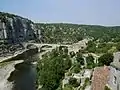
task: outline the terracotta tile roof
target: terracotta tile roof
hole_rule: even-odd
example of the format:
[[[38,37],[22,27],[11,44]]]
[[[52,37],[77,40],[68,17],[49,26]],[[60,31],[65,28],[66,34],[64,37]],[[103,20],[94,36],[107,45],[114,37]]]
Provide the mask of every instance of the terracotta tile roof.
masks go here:
[[[105,66],[103,67],[97,67],[94,69],[92,81],[92,90],[104,90],[104,88],[108,81],[109,73],[109,67]]]

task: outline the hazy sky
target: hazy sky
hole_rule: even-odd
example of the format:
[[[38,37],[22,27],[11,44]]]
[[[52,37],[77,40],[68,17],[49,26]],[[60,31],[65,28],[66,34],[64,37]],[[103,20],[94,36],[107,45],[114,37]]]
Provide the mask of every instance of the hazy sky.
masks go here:
[[[24,17],[26,17],[36,22],[53,22],[51,23],[59,22],[64,23],[62,22],[85,24],[92,24],[109,25],[120,25],[120,0],[0,0],[0,11],[8,12],[13,13],[20,15]]]

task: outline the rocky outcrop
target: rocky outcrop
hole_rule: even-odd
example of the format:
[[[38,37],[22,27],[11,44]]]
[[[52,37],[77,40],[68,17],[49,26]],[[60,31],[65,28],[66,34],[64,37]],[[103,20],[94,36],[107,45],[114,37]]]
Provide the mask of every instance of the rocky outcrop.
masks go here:
[[[3,43],[16,43],[23,42],[31,40],[35,40],[37,37],[38,34],[39,36],[38,32],[39,34],[38,30],[35,29],[34,24],[32,21],[25,18],[23,18],[19,16],[11,14],[0,12],[0,42]]]

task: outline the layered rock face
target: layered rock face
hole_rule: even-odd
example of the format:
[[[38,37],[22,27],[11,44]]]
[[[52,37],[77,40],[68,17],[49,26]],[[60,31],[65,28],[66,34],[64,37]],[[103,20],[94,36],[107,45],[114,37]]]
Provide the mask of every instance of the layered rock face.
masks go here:
[[[5,43],[16,43],[23,42],[31,40],[34,40],[38,37],[36,36],[41,36],[39,35],[40,33],[41,32],[37,32],[40,30],[36,30],[34,26],[34,23],[31,21],[27,19],[23,18],[22,17],[11,14],[0,12],[0,42]]]

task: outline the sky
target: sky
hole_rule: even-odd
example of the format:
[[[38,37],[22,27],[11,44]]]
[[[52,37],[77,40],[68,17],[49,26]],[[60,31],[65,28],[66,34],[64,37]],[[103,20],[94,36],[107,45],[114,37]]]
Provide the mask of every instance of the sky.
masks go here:
[[[50,23],[66,23],[83,24],[87,24],[104,25],[110,26],[112,25],[116,26],[120,26],[120,0],[0,0],[0,11],[7,12],[19,15],[26,18],[30,19],[35,22],[38,22],[43,23],[41,22]]]

